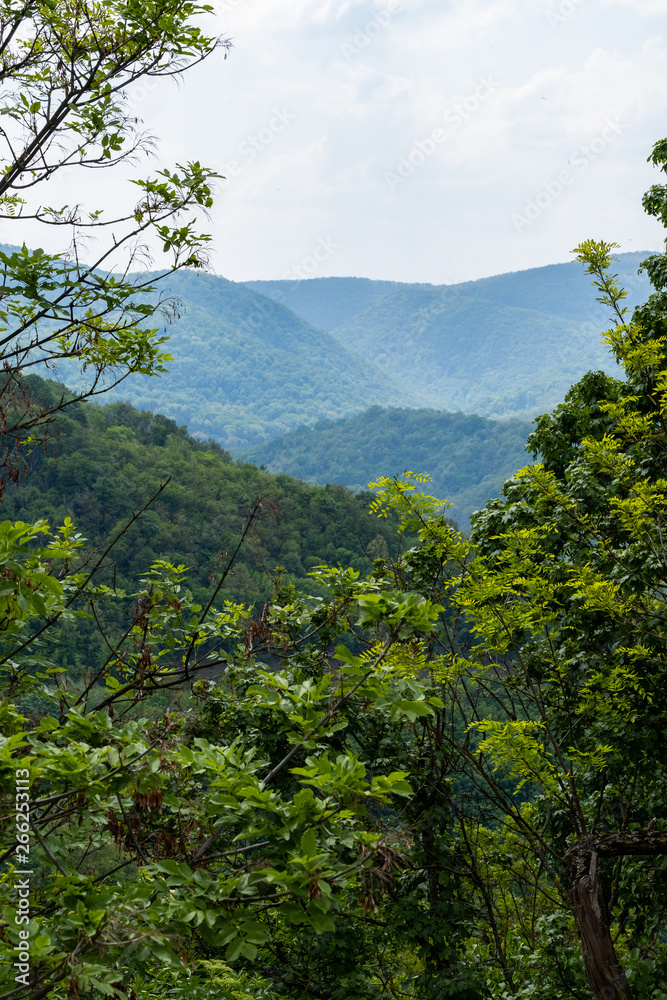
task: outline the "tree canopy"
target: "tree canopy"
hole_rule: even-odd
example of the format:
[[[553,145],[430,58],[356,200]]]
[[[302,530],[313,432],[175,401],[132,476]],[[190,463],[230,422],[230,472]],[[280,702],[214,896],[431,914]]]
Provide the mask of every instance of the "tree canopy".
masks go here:
[[[0,386],[0,429],[3,441],[1,485],[18,478],[24,453],[47,428],[65,401],[45,409],[30,398],[24,373],[74,358],[84,376],[77,394],[80,399],[100,394],[135,371],[151,376],[164,371],[167,357],[160,328],[173,312],[173,302],[148,297],[155,287],[155,277],[129,271],[147,256],[146,240],[155,239],[172,259],[171,270],[203,266],[208,235],[198,233],[197,214],[212,206],[211,181],[215,175],[195,161],[131,180],[133,194],[127,208],[113,219],[100,205],[68,204],[58,207],[41,203],[41,186],[67,171],[102,170],[153,151],[154,140],[128,106],[127,88],[141,78],[178,75],[208,56],[224,41],[206,36],[195,23],[198,15],[211,8],[180,0],[139,3],[122,0],[13,3],[9,0],[0,4],[1,97],[0,156],[3,166],[0,182],[0,216],[18,232],[26,221],[64,237],[60,254],[22,248],[0,252],[0,358],[4,370]],[[89,260],[93,236],[102,243]]]
[[[114,550],[169,494],[166,480],[136,502],[95,551],[69,516],[0,522],[0,758],[2,853],[2,999],[78,996],[177,997],[394,998],[664,1000],[667,971],[664,914],[667,842],[663,745],[667,656],[665,593],[667,256],[654,254],[644,264],[656,292],[630,316],[611,266],[614,244],[589,240],[576,249],[614,321],[607,338],[625,379],[589,372],[552,413],[540,418],[528,444],[541,460],[519,471],[462,535],[420,475],[377,479],[371,512],[396,524],[403,543],[393,554],[379,531],[371,566],[313,565],[305,587],[278,571],[263,604],[226,592],[230,572],[269,501],[260,490],[224,541],[227,556],[193,592],[184,565],[154,551],[151,564],[114,573]],[[98,5],[5,4],[5,71],[23,95],[2,136],[18,152],[6,174],[18,185],[46,179],[55,164],[115,161],[133,130],[118,94],[136,74],[173,72],[209,53],[214,43],[190,24],[201,8],[182,3],[129,5],[111,1]],[[6,467],[10,479],[35,427],[64,410],[88,437],[96,426],[136,476],[137,437],[157,465],[167,451],[193,465],[195,488],[239,470],[215,447],[195,444],[178,426],[126,408],[85,412],[79,396],[25,380],[33,361],[72,355],[94,371],[90,395],[108,370],[158,370],[163,359],[136,285],[72,260],[23,250],[6,257]],[[178,265],[199,260],[193,227],[163,228],[174,213],[209,201],[208,173],[196,165],[142,184],[142,199],[127,223],[156,226]],[[61,664],[64,636],[81,626],[97,635],[74,672]],[[78,210],[34,209],[45,224],[88,225]],[[667,224],[667,185],[655,185],[645,197],[645,209]],[[311,512],[325,521],[346,505],[324,490]],[[12,188],[3,204],[16,214],[31,212]],[[667,140],[655,146],[652,162],[667,171]]]

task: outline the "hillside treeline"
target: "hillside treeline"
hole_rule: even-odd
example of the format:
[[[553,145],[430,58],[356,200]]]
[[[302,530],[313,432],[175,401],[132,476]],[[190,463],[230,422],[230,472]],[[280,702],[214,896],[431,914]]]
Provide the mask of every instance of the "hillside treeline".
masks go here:
[[[199,442],[169,418],[121,402],[102,405],[75,403],[66,408],[45,448],[35,448],[27,460],[25,476],[7,490],[1,507],[4,519],[35,521],[43,518],[56,526],[69,516],[94,549],[101,547],[121,531],[110,558],[118,586],[131,589],[157,558],[188,567],[190,584],[201,599],[209,588],[211,574],[217,573],[234,551],[250,511],[259,497],[262,503],[247,544],[243,546],[227,579],[221,596],[251,604],[267,600],[277,565],[284,569],[286,578],[303,586],[312,567],[329,561],[368,571],[372,560],[397,547],[393,526],[368,514],[369,496],[354,495],[340,485],[312,487],[287,475],[273,475],[247,462],[236,461],[215,442]],[[72,394],[62,385],[31,377],[32,394],[48,401]],[[126,523],[168,479],[168,483],[140,518],[123,532]]]
[[[245,452],[245,456],[275,472],[282,471],[314,483],[341,483],[355,490],[365,490],[369,482],[381,475],[399,475],[408,469],[431,475],[431,492],[452,504],[449,515],[464,528],[472,512],[482,508],[490,498],[498,496],[505,481],[528,460],[525,443],[530,423],[516,420],[494,421],[479,416],[430,410],[387,409],[375,406],[360,414],[334,421],[320,421],[311,427],[303,426],[288,434]]]

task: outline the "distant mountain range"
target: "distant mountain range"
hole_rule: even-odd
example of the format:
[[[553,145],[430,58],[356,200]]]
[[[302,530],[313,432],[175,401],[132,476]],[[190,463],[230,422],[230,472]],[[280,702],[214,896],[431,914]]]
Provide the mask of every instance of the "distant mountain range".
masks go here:
[[[181,318],[166,328],[170,338],[168,349],[174,356],[167,374],[157,378],[131,376],[104,398],[129,401],[136,407],[162,413],[183,425],[196,437],[212,438],[231,450],[260,443],[303,424],[356,412],[372,404],[424,405],[426,397],[416,396],[396,378],[344,347],[332,335],[313,326],[286,307],[238,283],[207,274],[183,270],[159,285],[161,292],[179,299]],[[73,388],[81,385],[81,377],[63,364],[57,376]]]
[[[581,265],[572,262],[494,276],[451,286],[409,284],[342,278],[325,278],[300,281],[254,281],[246,284],[275,301],[284,303],[312,323],[331,333],[341,344],[400,381],[412,394],[427,397],[429,405],[442,410],[461,410],[493,417],[528,416],[553,408],[584,371],[602,369],[612,374],[616,367],[600,337],[609,322]],[[627,304],[631,306],[643,301],[650,292],[649,281],[637,271],[648,251],[620,255],[617,270],[621,284],[628,290]]]
[[[437,290],[457,296],[487,300],[503,305],[565,317],[579,321],[593,314],[604,317],[604,311],[596,307],[594,291],[582,265],[574,261],[501,274],[453,285],[435,285],[427,283],[407,283],[356,278],[325,277],[298,281],[278,280],[245,282],[247,286],[287,306],[314,325],[331,332],[342,327],[389,295],[398,292],[411,292],[417,301],[422,293]],[[650,287],[646,276],[637,274],[640,263],[653,251],[640,251],[620,254],[615,268],[620,282],[628,292],[627,304],[634,305],[644,300]]]
[[[426,408],[525,419],[552,408],[586,369],[614,372],[615,366],[600,338],[608,321],[581,266],[574,262],[501,275],[453,286],[397,283],[354,278],[325,278],[302,281],[234,283],[219,277],[189,271],[173,276],[162,287],[181,300],[181,318],[169,328],[173,358],[169,374],[156,380],[136,375],[108,396],[170,416],[198,437],[210,437],[236,452],[291,432],[301,425],[351,415],[372,406]],[[629,305],[645,299],[650,285],[636,273],[645,253],[622,254],[618,266],[620,280],[629,286]],[[74,387],[79,379],[63,365],[58,376]]]
[[[214,439],[235,455],[314,484],[340,483],[358,491],[376,477],[410,471],[430,473],[433,493],[452,502],[451,515],[466,527],[471,513],[500,491],[503,481],[529,460],[524,448],[530,418],[559,404],[568,389],[586,370],[618,371],[600,337],[609,322],[581,265],[569,263],[504,274],[451,286],[339,278],[239,283],[189,270],[170,276],[159,289],[179,300],[179,318],[167,328],[173,360],[168,374],[154,379],[133,375],[105,397],[170,417],[199,440]],[[632,307],[650,294],[649,282],[636,272],[647,252],[621,255],[616,269]],[[74,389],[83,381],[73,366],[62,365],[57,375]]]

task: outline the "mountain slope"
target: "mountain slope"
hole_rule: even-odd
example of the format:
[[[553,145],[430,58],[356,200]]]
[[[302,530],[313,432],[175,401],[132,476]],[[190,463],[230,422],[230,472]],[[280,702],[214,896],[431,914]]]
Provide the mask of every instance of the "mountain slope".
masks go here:
[[[45,452],[37,448],[29,458],[29,476],[6,489],[2,505],[3,519],[34,521],[43,517],[56,527],[69,515],[91,546],[103,546],[170,476],[172,480],[140,519],[121,536],[113,550],[107,578],[113,573],[119,587],[132,591],[155,559],[163,559],[189,567],[188,579],[199,601],[211,592],[210,573],[215,575],[235,548],[248,511],[257,497],[263,497],[263,514],[227,580],[220,599],[266,601],[275,568],[278,563],[305,589],[313,586],[306,573],[314,565],[338,561],[366,572],[371,566],[363,552],[394,545],[396,524],[368,514],[368,497],[356,496],[339,486],[324,488],[309,486],[285,475],[274,476],[247,463],[233,461],[217,444],[198,442],[167,418],[120,403],[99,406],[83,402],[68,407],[59,418],[59,431]],[[33,396],[49,402],[69,393],[63,385],[32,377],[28,380]]]
[[[452,287],[337,278],[312,279],[301,282],[254,282],[244,286],[219,277],[187,271],[170,277],[164,287],[182,301],[181,316],[168,329],[173,360],[169,374],[160,378],[131,377],[109,395],[113,399],[127,399],[137,406],[166,414],[198,436],[216,440],[235,451],[260,444],[300,426],[356,413],[371,405],[459,410],[495,417],[531,417],[552,407],[585,371],[602,369],[613,374],[615,366],[599,336],[608,321],[583,268],[574,262],[487,278]],[[643,254],[621,255],[618,269],[622,282],[631,279]],[[73,387],[82,384],[73,367],[63,366],[57,375]],[[644,299],[647,290],[645,281],[637,279],[627,302]],[[288,306],[298,307],[309,317],[297,316]],[[259,293],[259,287],[281,301]]]
[[[334,332],[343,346],[352,345],[372,363],[428,397],[431,406],[491,416],[531,416],[555,406],[573,382],[590,368],[613,372],[615,364],[593,324],[580,325],[571,320],[541,312],[498,304],[481,298],[471,298],[436,289],[419,291],[419,308],[415,308],[415,291],[395,291]]]
[[[386,295],[399,289],[430,286],[416,286],[405,283],[350,277],[329,277],[294,281],[277,280],[273,281],[260,280],[244,282],[245,286],[252,289],[276,302],[282,303],[312,324],[329,332],[350,321],[357,315],[375,304]]]
[[[338,341],[411,389],[414,406],[418,395],[432,406],[447,410],[459,409],[491,416],[532,416],[557,404],[572,383],[588,370],[617,371],[616,364],[600,338],[609,321],[582,266],[574,262],[504,274],[451,286],[376,282],[359,279],[324,278],[295,282],[253,282],[251,287],[282,299],[332,333]],[[636,272],[646,252],[621,254],[616,269],[629,294],[626,303],[631,306],[645,299],[650,291],[647,279]]]
[[[456,293],[496,302],[505,305],[537,310],[542,312],[565,316],[580,322],[585,318],[601,323],[605,322],[606,312],[596,301],[590,278],[581,264],[575,261],[502,274],[450,286]],[[651,251],[637,251],[619,255],[613,271],[618,274],[619,282],[627,291],[626,305],[633,307],[646,299],[652,290],[645,274],[638,274],[638,267]]]
[[[333,336],[312,326],[285,307],[241,285],[215,276],[186,271],[169,278],[160,288],[181,300],[181,318],[168,327],[172,357],[168,374],[156,379],[132,375],[107,398],[128,400],[137,407],[163,412],[196,435],[213,438],[232,449],[256,444],[303,424],[356,412],[373,403],[399,402],[406,406],[424,399],[401,384],[400,379],[382,371],[341,345]],[[62,366],[58,375],[74,388],[82,382],[73,369]]]
[[[512,476],[517,469],[531,460],[523,447],[531,425],[517,420],[494,421],[477,416],[428,410],[388,409],[373,407],[364,413],[335,421],[322,421],[311,427],[304,427],[246,452],[246,457],[267,466],[273,472],[282,471],[315,483],[341,483],[356,489],[365,489],[368,483],[379,476],[400,474],[407,469],[430,474],[434,480],[427,490],[452,502],[451,515],[465,527],[472,511],[483,507],[488,499],[498,494],[504,481]]]
[[[246,286],[276,301],[286,305],[315,325],[330,332],[351,322],[354,318],[393,292],[410,291],[414,293],[415,309],[420,308],[420,296],[437,290],[471,298],[482,298],[502,304],[570,317],[580,321],[587,316],[602,324],[605,312],[596,302],[589,276],[578,262],[574,261],[505,273],[452,285],[438,285],[337,277],[315,278],[298,281],[278,280],[272,281],[260,280],[245,282]],[[637,251],[619,255],[615,270],[628,293],[626,304],[635,305],[646,298],[651,290],[646,276],[637,274],[640,263],[652,251]]]

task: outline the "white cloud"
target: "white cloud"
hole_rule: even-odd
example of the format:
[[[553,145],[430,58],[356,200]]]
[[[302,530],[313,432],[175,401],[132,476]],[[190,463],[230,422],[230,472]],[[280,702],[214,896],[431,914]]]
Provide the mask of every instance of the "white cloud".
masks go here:
[[[634,13],[646,16],[659,14],[667,12],[667,0],[602,0],[603,6],[613,6],[630,7]]]
[[[641,194],[658,177],[645,161],[654,141],[663,136],[667,80],[662,18],[667,0],[472,0],[272,0],[218,0],[218,28],[233,37],[235,46],[227,61],[217,56],[187,76],[180,90],[163,81],[154,90],[134,90],[134,105],[164,141],[160,153],[166,163],[195,157],[230,175],[213,214],[217,269],[231,278],[278,277],[307,254],[318,239],[331,235],[340,246],[322,265],[322,272],[429,281],[457,280],[565,259],[573,245],[589,235],[603,235],[633,250],[659,245],[661,229],[641,212]],[[597,150],[609,121],[620,123],[620,134],[574,172],[573,182],[528,225],[517,231],[511,220],[549,184],[594,142]],[[108,175],[98,190],[87,177],[69,182],[69,192],[114,207],[126,199],[126,181]],[[391,189],[386,178],[421,143],[424,160]],[[447,136],[431,150],[427,141],[438,128]],[[277,112],[288,117],[284,128],[271,130]],[[476,98],[483,81],[492,82],[487,95]]]

